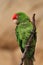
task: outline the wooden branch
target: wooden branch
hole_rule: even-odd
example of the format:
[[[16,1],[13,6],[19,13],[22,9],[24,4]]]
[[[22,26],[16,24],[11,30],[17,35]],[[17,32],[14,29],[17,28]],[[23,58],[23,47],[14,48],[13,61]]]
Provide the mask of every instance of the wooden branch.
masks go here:
[[[25,58],[26,54],[27,51],[30,46],[31,45],[29,45],[32,40],[33,37],[36,31],[35,20],[35,14],[33,14],[33,19],[32,17],[33,21],[33,29],[31,34],[27,42],[27,44],[25,48],[25,50],[23,54],[23,58],[22,56],[21,61],[20,65],[22,65]]]

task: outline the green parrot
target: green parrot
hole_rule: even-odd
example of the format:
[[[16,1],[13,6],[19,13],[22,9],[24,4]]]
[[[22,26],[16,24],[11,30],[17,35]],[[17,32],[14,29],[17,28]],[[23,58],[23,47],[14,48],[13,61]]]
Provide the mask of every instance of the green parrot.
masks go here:
[[[26,43],[29,38],[31,34],[33,29],[33,25],[29,17],[23,12],[19,12],[15,14],[14,15],[12,18],[14,21],[16,19],[17,20],[16,23],[17,25],[15,30],[18,43],[23,54],[25,49],[27,43]],[[36,41],[36,34],[34,34],[34,36],[32,40],[29,48],[26,54],[26,58],[28,58],[28,60],[33,58],[34,56],[35,49]],[[30,63],[26,64],[27,63],[26,61],[25,65],[34,65],[32,64],[28,64]]]

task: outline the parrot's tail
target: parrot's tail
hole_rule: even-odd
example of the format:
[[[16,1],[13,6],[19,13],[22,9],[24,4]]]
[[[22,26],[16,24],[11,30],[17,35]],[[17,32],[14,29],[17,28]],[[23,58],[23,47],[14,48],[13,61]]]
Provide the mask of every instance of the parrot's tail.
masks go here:
[[[28,59],[27,56],[24,60],[24,65],[33,65],[33,60],[32,59]]]

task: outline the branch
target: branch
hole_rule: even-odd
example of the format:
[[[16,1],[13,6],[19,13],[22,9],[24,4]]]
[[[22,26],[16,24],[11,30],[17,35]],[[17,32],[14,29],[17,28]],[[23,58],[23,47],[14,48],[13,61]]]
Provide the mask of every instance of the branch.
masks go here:
[[[26,55],[26,53],[29,47],[30,42],[31,42],[35,32],[36,32],[35,20],[35,14],[33,14],[33,19],[32,17],[33,21],[33,29],[31,34],[27,42],[27,44],[25,48],[25,50],[23,54],[23,58],[22,56],[21,61],[20,65],[22,65]]]

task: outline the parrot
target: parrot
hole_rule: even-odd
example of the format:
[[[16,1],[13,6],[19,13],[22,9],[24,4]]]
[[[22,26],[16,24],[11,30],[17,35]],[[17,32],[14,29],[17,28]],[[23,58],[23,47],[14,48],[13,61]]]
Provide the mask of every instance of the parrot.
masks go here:
[[[17,38],[18,44],[20,48],[22,53],[24,53],[24,51],[27,43],[26,43],[29,38],[31,34],[33,29],[33,24],[28,15],[23,12],[18,12],[14,14],[12,18],[15,21],[14,23],[16,23],[15,33],[16,33],[16,38]],[[34,34],[34,37],[32,39],[31,43],[29,44],[30,46],[26,54],[26,58],[28,58],[28,60],[32,59],[34,57],[35,47],[36,46],[36,33]],[[27,64],[25,63],[25,65],[30,65],[30,64]],[[31,65],[33,65],[32,63]],[[16,20],[16,21],[15,20]],[[26,61],[25,61],[26,62]]]

